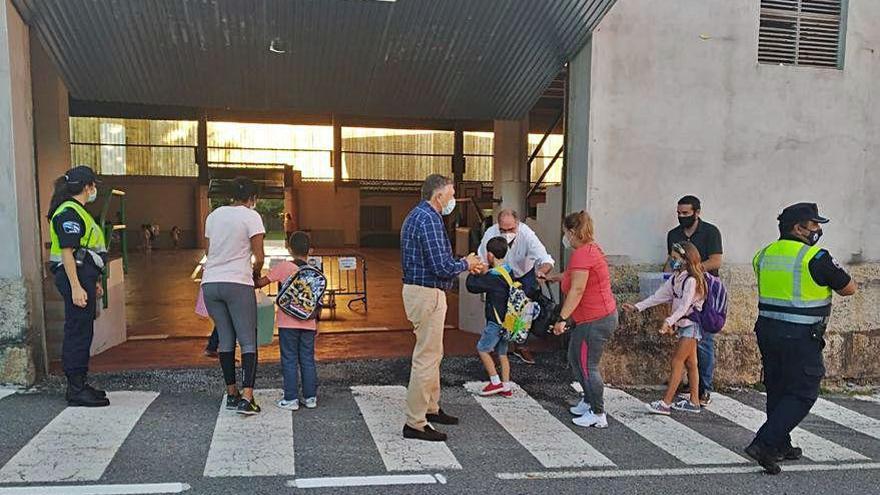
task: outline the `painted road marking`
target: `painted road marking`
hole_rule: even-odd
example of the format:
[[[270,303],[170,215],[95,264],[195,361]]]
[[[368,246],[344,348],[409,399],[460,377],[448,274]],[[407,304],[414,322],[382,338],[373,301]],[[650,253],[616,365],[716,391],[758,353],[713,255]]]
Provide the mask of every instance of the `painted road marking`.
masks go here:
[[[801,428],[796,428],[791,433],[792,443],[803,448],[804,456],[814,461],[821,462],[859,460],[867,460],[868,458],[856,452],[841,446]],[[707,411],[733,422],[754,433],[758,431],[766,419],[766,413],[721,394],[712,393],[712,403]]]
[[[692,465],[711,464],[741,464],[749,461],[668,416],[648,414],[644,402],[618,389],[606,388],[605,393],[606,412],[625,426],[655,445],[686,464]],[[573,387],[580,392],[580,384],[574,383]]]
[[[190,485],[183,483],[159,483],[155,484],[96,485],[74,485],[52,486],[20,487],[10,487],[0,488],[0,495],[129,495],[170,494],[182,493],[190,489]]]
[[[814,405],[810,412],[818,416],[858,432],[876,439],[880,439],[880,420],[873,418],[851,410],[830,401],[820,398]]]
[[[724,467],[697,467],[660,469],[606,470],[556,471],[509,473],[497,473],[496,478],[504,480],[540,480],[563,479],[594,478],[654,477],[706,475],[718,475],[762,473],[763,469],[758,466],[728,466]],[[783,468],[785,472],[847,471],[854,470],[875,470],[880,469],[880,463],[852,463],[848,464],[807,464],[787,465]],[[713,392],[713,404],[715,395]]]
[[[405,406],[406,388],[402,386],[356,386],[351,388],[355,400],[377,448],[388,471],[415,471],[463,469],[445,442],[430,442],[403,439],[402,430],[405,423]]]
[[[94,408],[68,407],[57,416],[22,448],[0,471],[0,482],[25,482],[94,481],[99,480],[121,446],[147,408],[159,394],[155,392],[126,392],[109,392],[110,407]]]
[[[17,389],[9,388],[0,388],[0,400],[11,395],[15,394],[17,391]]]
[[[282,390],[255,390],[255,399],[262,409],[262,413],[252,416],[243,416],[225,409],[225,396],[221,402],[213,436],[204,471],[205,477],[258,476],[290,476],[295,474],[293,435],[293,421],[291,411],[275,407],[275,403],[282,395]]]
[[[873,402],[879,404],[880,404],[880,396],[854,396],[854,398],[863,401],[869,402]]]
[[[440,475],[417,474],[415,475],[393,475],[371,476],[337,477],[313,478],[307,478],[292,480],[287,482],[288,487],[304,489],[313,488],[350,487],[377,486],[408,485],[418,485],[435,484],[440,483],[445,484],[446,480]]]
[[[517,441],[525,448],[545,467],[549,468],[598,466],[613,467],[615,464],[547,411],[516,384],[512,384],[514,395],[508,399],[500,396],[480,397],[479,393],[486,383],[482,382],[468,382],[463,386],[474,395],[476,402]]]

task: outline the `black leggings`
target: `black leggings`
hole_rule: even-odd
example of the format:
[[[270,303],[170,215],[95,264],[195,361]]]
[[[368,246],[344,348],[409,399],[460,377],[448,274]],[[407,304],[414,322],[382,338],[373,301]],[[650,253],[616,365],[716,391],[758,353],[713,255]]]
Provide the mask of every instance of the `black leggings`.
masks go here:
[[[252,388],[254,387],[258,361],[256,352],[242,353],[242,369],[243,371],[242,388]],[[236,384],[236,377],[234,351],[232,352],[223,352],[219,353],[220,363],[226,385],[231,386]]]

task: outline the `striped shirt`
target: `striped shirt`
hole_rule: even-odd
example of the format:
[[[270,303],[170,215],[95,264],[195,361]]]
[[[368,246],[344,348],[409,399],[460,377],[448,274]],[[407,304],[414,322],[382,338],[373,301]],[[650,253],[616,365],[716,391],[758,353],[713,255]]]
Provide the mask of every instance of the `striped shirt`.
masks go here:
[[[441,215],[426,201],[421,201],[409,214],[403,224],[401,231],[401,256],[404,284],[443,289],[451,288],[453,280],[458,274],[467,270],[468,266],[466,260],[453,258],[452,248]]]

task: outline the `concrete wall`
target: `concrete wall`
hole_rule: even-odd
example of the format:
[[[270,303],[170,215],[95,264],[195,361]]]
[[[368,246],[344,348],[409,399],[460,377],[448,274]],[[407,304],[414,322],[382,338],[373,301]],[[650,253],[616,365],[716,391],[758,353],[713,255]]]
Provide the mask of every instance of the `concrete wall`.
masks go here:
[[[316,248],[350,246],[356,246],[359,241],[359,227],[360,189],[352,187],[335,187],[333,183],[317,182],[303,182],[298,192],[299,197],[298,202],[300,210],[299,219],[301,229],[311,231]]]
[[[126,221],[129,228],[129,247],[133,250],[142,247],[142,237],[140,225],[147,223],[160,225],[159,248],[167,248],[171,246],[170,230],[175,224],[182,229],[182,247],[194,247],[196,240],[196,200],[198,186],[196,178],[176,178],[121,176],[103,176],[100,188],[104,190],[111,188],[126,191]],[[114,199],[114,205],[119,204]],[[111,212],[116,211],[114,206]]]
[[[421,200],[419,194],[400,194],[398,195],[382,194],[380,195],[362,195],[360,201],[360,206],[390,206],[391,210],[391,229],[399,232],[406,217],[414,206]]]
[[[70,168],[70,147],[68,91],[50,58],[34,33],[30,33],[30,44],[33,102],[35,153],[38,185],[37,200],[41,217],[45,217],[54,188],[54,180]],[[49,242],[49,222],[40,221],[41,237],[44,245]],[[43,261],[48,261],[48,249],[43,248]]]
[[[849,262],[852,253],[862,252],[864,260],[880,261],[880,174],[873,173],[880,150],[880,98],[876,92],[880,69],[880,1],[849,0],[844,70],[774,66],[757,64],[759,1],[681,0],[673,7],[652,0],[618,0],[592,36],[589,136],[581,132],[573,140],[590,140],[587,205],[595,219],[598,239],[609,253],[630,255],[635,261],[658,261],[665,255],[665,232],[675,224],[675,200],[691,192],[704,201],[704,217],[719,226],[724,235],[725,259],[737,263],[748,262],[757,248],[777,236],[775,217],[784,205],[799,201],[815,201],[832,221],[822,242],[842,261]]]
[[[30,384],[35,378],[38,367],[42,368],[43,330],[40,250],[36,248],[40,242],[37,205],[34,192],[36,188],[34,159],[29,36],[27,28],[10,2],[5,0],[0,3],[0,199],[0,229],[4,234],[0,239],[0,383]]]

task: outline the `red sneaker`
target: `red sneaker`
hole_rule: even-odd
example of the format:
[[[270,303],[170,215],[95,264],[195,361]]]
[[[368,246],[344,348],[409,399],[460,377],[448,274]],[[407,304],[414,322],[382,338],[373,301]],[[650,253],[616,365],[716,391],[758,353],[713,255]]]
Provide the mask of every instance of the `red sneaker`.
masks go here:
[[[502,396],[502,397],[509,398],[513,396],[513,392],[511,389],[503,390],[498,393],[498,394]]]
[[[481,390],[480,395],[483,396],[487,396],[494,395],[499,393],[503,393],[504,388],[502,383],[494,385],[490,382]]]

